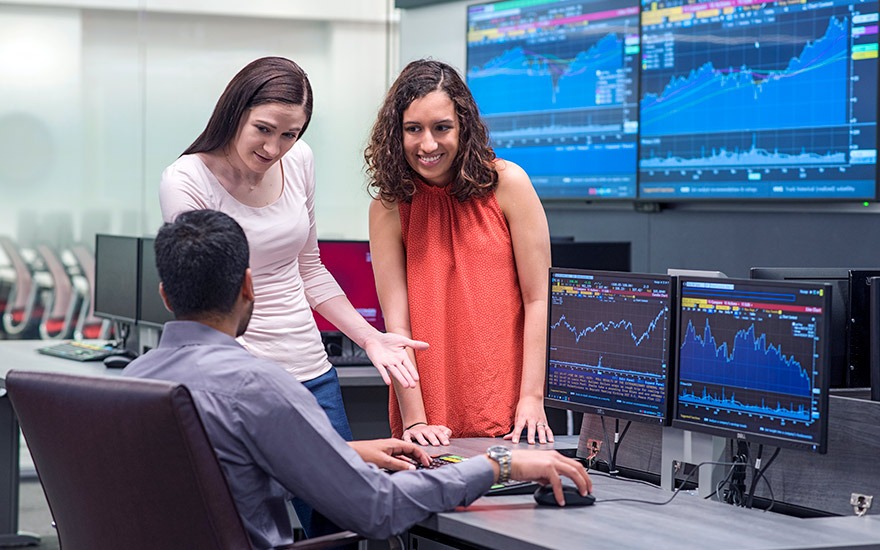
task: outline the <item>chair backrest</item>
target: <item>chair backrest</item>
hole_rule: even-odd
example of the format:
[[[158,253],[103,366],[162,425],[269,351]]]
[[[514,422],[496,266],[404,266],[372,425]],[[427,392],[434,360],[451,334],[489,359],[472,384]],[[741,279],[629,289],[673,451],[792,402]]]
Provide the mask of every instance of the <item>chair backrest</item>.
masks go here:
[[[88,292],[83,294],[82,308],[76,325],[74,337],[78,339],[106,339],[110,337],[110,320],[94,317],[95,269],[95,261],[94,254],[87,246],[80,244],[72,247],[72,251],[87,282]]]
[[[100,378],[13,370],[6,376],[6,387],[30,451],[57,528],[60,545],[65,550],[118,548],[133,549],[245,549],[251,546],[218,461],[188,390],[184,386],[158,381],[110,377]]]

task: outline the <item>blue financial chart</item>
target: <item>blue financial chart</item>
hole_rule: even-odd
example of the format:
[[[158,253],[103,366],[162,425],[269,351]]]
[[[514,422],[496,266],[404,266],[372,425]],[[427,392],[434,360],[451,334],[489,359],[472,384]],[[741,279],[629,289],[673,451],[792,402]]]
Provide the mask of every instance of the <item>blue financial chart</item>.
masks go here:
[[[497,156],[515,162],[526,170],[541,198],[632,199],[636,197],[638,111],[639,17],[638,0],[512,1],[475,5],[468,7],[467,81],[488,127]]]
[[[876,198],[877,157],[878,3],[853,0],[760,2],[743,0],[695,4],[675,0],[668,2],[643,2],[642,11],[639,165],[639,192],[642,199],[829,199],[864,200]]]
[[[677,372],[673,424],[687,423],[690,429],[714,431],[734,431],[749,437],[773,439],[820,450],[824,446],[829,365],[828,323],[831,286],[799,282],[771,283],[765,281],[726,279],[685,279],[681,281],[680,297]]]

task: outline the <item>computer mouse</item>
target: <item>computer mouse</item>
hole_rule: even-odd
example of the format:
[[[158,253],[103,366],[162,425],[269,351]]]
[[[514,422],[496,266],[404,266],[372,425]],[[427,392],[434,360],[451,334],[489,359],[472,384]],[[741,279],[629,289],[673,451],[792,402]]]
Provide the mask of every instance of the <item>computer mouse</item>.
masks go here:
[[[133,358],[127,355],[123,354],[117,354],[111,355],[103,359],[103,364],[108,368],[124,368],[131,362]]]
[[[563,485],[563,493],[566,506],[581,506],[592,505],[595,501],[595,497],[590,494],[583,496],[579,493],[577,488],[573,486]],[[539,505],[554,506],[559,506],[554,495],[552,485],[541,485],[534,493],[534,499]]]

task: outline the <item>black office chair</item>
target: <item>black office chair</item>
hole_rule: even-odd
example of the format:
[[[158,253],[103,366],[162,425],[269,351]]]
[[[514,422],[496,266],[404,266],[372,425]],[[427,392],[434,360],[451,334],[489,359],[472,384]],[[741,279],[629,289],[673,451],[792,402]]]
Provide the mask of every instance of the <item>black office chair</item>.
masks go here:
[[[36,372],[12,371],[6,376],[6,388],[24,435],[56,525],[60,546],[65,550],[124,548],[128,550],[217,549],[239,550],[252,547],[234,503],[225,478],[187,388],[167,382],[112,377],[100,378]],[[361,539],[353,532],[344,532],[294,543],[283,547],[297,550],[329,548]]]

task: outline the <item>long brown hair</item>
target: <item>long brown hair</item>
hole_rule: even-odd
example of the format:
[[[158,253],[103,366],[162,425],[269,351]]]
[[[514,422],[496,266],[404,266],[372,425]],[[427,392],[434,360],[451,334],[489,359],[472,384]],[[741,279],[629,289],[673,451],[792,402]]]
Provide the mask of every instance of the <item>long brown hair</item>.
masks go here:
[[[490,192],[497,186],[498,175],[494,165],[495,153],[489,144],[488,131],[479,114],[478,108],[470,91],[456,70],[448,64],[433,60],[418,60],[408,64],[391,86],[380,109],[364,154],[370,189],[385,202],[410,201],[415,191],[414,179],[419,177],[407,162],[403,149],[403,114],[413,101],[436,91],[443,91],[453,101],[459,124],[459,150],[452,166],[456,176],[450,184],[450,194],[463,201],[471,197],[482,196]]]
[[[291,60],[280,57],[263,57],[253,61],[240,70],[229,83],[219,99],[205,129],[185,151],[183,155],[201,152],[208,152],[223,148],[234,138],[243,115],[249,109],[257,105],[271,102],[297,105],[302,105],[306,116],[306,121],[296,139],[301,138],[308,126],[312,114],[313,100],[311,87],[307,76],[301,67]]]

